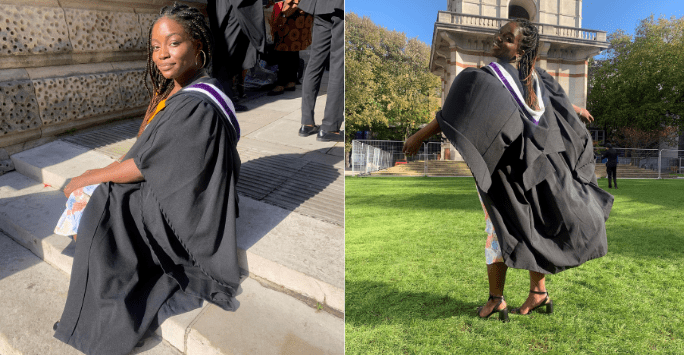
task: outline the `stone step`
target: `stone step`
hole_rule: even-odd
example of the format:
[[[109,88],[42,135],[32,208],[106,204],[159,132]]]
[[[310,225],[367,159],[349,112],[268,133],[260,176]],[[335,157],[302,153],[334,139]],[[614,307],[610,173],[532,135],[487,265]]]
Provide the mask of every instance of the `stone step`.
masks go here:
[[[0,231],[0,303],[0,342],[0,354],[7,355],[76,355],[82,353],[54,338],[53,324],[60,318],[68,290],[69,276],[44,262]],[[135,350],[132,354],[161,355],[181,355],[181,352],[158,336],[154,336],[145,340],[144,346]]]
[[[241,195],[240,202],[241,217],[237,221],[237,229],[240,265],[249,274],[265,279],[301,296],[325,305],[340,315],[344,312],[344,249],[343,226],[328,223]],[[34,203],[45,204],[42,211],[46,225],[38,229],[35,221],[26,220],[9,236],[21,235],[26,242],[37,243],[42,240],[58,249],[64,247],[65,240],[52,235],[52,229],[62,213],[66,199],[61,193],[49,192],[46,188],[62,189],[69,179],[90,169],[108,166],[114,159],[100,152],[59,140],[11,156],[17,172],[40,183],[29,188],[29,182],[16,182],[27,189],[21,199],[40,200]],[[23,207],[7,206],[0,211],[0,219],[21,220],[21,216],[11,212]],[[34,196],[39,191],[47,192],[42,197]],[[45,260],[50,263],[56,262],[50,258]],[[0,187],[8,184],[0,182]]]
[[[344,347],[344,296],[343,239],[334,237],[343,233],[343,227],[328,223],[245,197],[241,196],[241,216],[238,221],[239,266],[252,277],[244,282],[251,284],[260,282],[278,291],[279,296],[299,306],[288,305],[279,309],[296,309],[300,306],[313,313],[299,324],[304,329],[307,324],[317,324],[317,328],[325,331],[316,339],[300,334],[293,329],[281,339],[283,346],[295,344],[314,349],[327,348],[323,353],[344,353]],[[75,245],[70,238],[52,233],[55,224],[63,210],[66,199],[60,190],[70,178],[90,169],[108,165],[112,160],[109,156],[62,141],[55,142],[11,156],[18,171],[0,176],[0,228],[19,243],[47,262],[68,275],[71,270]],[[225,324],[231,324],[231,316],[240,312],[230,313],[211,306],[171,318],[163,323],[159,332],[165,340],[186,354],[222,354],[255,353],[236,349],[260,349],[272,345],[261,343],[264,339],[247,339],[232,343],[226,341],[226,334],[210,330],[210,325],[203,332],[190,327],[194,324],[201,324],[205,313],[211,309],[212,319],[225,319],[226,323],[212,324],[217,329],[232,331]],[[237,297],[246,310],[252,305],[241,296]],[[197,333],[194,338],[187,337],[190,331]],[[248,297],[264,298],[260,293]],[[281,313],[268,316],[278,318]],[[293,321],[299,318],[289,315]]]
[[[342,320],[328,313],[316,310],[293,298],[264,286],[255,279],[244,278],[238,291],[240,306],[236,312],[226,312],[211,304],[194,311],[174,317],[166,321],[156,335],[145,339],[143,347],[134,350],[131,354],[160,355],[289,354],[344,354],[344,325]],[[0,231],[0,314],[0,355],[76,355],[80,352],[54,338],[52,326],[61,315],[68,291],[69,275],[45,263]]]

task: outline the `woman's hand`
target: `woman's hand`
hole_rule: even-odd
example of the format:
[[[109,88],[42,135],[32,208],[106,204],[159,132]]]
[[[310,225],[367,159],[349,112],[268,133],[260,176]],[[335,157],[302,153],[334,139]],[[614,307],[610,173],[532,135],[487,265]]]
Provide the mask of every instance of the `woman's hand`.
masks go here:
[[[282,16],[284,17],[288,17],[292,15],[297,8],[298,6],[299,0],[284,0],[284,2],[282,10]]]
[[[80,188],[84,187],[88,185],[84,176],[85,175],[89,173],[91,171],[86,171],[85,173],[80,176],[75,177],[70,180],[68,184],[64,187],[63,192],[68,199],[72,192]]]
[[[412,135],[406,140],[402,149],[402,152],[410,156],[412,156],[416,154],[420,149],[422,145],[422,140],[419,134],[417,133],[416,133]]]
[[[587,109],[582,109],[581,111],[580,109],[579,115],[580,119],[585,123],[588,124],[594,121],[594,118]]]
[[[588,124],[594,121],[594,117],[591,115],[587,109],[581,108],[573,104],[572,106],[580,119],[580,120],[586,124]]]

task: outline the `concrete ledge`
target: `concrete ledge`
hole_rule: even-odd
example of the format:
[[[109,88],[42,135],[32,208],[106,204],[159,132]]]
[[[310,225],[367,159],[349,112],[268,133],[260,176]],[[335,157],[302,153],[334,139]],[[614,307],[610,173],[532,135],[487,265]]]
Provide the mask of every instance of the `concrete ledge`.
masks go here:
[[[116,160],[103,154],[69,143],[58,140],[33,149],[12,155],[11,158],[15,165],[15,169],[20,173],[36,181],[47,184],[61,190],[69,179],[82,174],[87,170],[105,167]]]
[[[328,223],[242,196],[240,200],[241,217],[237,221],[237,226],[240,267],[249,273],[281,286],[291,292],[316,301],[344,313],[344,227]],[[90,169],[107,166],[115,160],[107,155],[63,141],[55,141],[48,144],[10,156],[18,173],[57,189],[63,188],[68,180]],[[25,235],[25,240],[36,245],[52,234],[51,226],[43,226],[36,230],[38,226],[30,221],[22,221],[24,227],[11,227],[18,234]],[[51,202],[44,212],[55,224],[64,207],[65,197],[53,193],[57,202]],[[46,250],[56,250],[59,255],[65,246],[55,237],[48,242],[56,244],[43,246],[34,252],[42,257]],[[25,191],[27,195],[41,194],[47,187],[37,184]],[[65,261],[47,261],[56,265],[65,265]],[[21,216],[14,215],[9,221],[21,221]],[[21,186],[30,184],[22,181]],[[27,201],[33,198],[25,197]]]
[[[0,355],[77,355],[82,353],[53,337],[52,325],[60,318],[65,303],[68,290],[68,276],[54,269],[0,232],[0,302],[0,333]],[[157,337],[145,339],[145,346],[135,350],[132,354],[161,355],[182,355],[176,348]]]
[[[60,190],[34,181],[16,171],[0,176],[0,229],[42,259],[67,275],[71,273],[75,245],[69,237],[52,234],[52,230],[64,207],[65,198]],[[211,312],[216,321],[203,320],[203,309],[171,317],[162,324],[158,333],[173,346],[187,354],[232,354],[252,352],[234,352],[231,347],[243,347],[240,343],[225,344],[226,333],[207,333],[208,326],[196,328],[194,324],[215,324],[223,332],[233,332],[222,324],[220,320],[238,313],[225,312],[217,308]],[[336,310],[344,310],[344,290],[265,258],[249,250],[240,249],[240,265],[251,273],[305,297],[313,299]],[[279,344],[314,344],[322,338],[340,345],[339,352],[329,351],[312,353],[343,353],[344,325],[342,319],[325,312],[321,312],[286,294],[259,286],[270,293],[277,293],[276,299],[287,299],[288,306],[283,309],[302,308],[309,317],[322,318],[328,330],[338,335],[327,335],[317,340],[313,338],[303,341],[304,334],[289,338],[292,334],[283,334]],[[251,304],[245,297],[257,297],[240,294],[238,300],[244,308]],[[247,279],[248,284],[259,283],[252,279]],[[261,333],[254,329],[254,337]],[[302,321],[305,326],[312,321]],[[333,332],[338,325],[341,330]],[[216,312],[225,314],[216,316]],[[254,339],[257,344],[260,339]],[[318,349],[312,345],[312,349]]]

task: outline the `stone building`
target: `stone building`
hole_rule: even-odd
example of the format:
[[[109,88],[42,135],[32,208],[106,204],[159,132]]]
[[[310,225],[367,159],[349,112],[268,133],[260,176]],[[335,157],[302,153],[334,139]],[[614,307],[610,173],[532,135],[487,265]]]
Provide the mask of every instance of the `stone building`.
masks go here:
[[[0,0],[0,161],[17,152],[48,141],[57,134],[119,118],[134,117],[143,115],[149,99],[144,82],[148,28],[162,7],[174,1],[153,0]],[[206,0],[182,1],[201,9],[206,9]]]
[[[545,70],[558,81],[568,94],[572,103],[580,107],[586,107],[588,71],[587,60],[609,46],[604,32],[582,28],[582,0],[447,0],[447,11],[440,11],[434,26],[430,63],[430,71],[442,78],[442,100],[444,100],[455,77],[465,68],[485,66],[496,59],[490,55],[494,36],[502,26],[512,18],[525,18],[536,24],[540,31],[540,50],[537,65]],[[442,158],[460,159],[454,148],[447,144],[442,149]]]

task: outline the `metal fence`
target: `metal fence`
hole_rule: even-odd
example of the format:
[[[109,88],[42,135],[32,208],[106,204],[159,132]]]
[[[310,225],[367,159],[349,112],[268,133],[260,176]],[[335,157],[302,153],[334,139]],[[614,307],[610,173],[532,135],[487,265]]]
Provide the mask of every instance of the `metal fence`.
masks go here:
[[[648,149],[626,148],[614,148],[618,153],[618,168],[622,168],[617,177],[630,178],[628,177],[643,178],[676,178],[684,172],[684,150],[668,149]],[[594,151],[595,152],[597,167],[601,164],[605,164],[606,160],[602,154],[608,149],[601,147],[596,147]],[[601,170],[598,170],[600,175]]]
[[[445,153],[440,142],[432,142],[424,143],[417,154],[413,156],[407,156],[402,151],[404,141],[364,140],[352,140],[351,165],[353,174],[363,174],[413,176],[469,176],[470,172],[465,164],[458,164],[441,155]],[[664,149],[615,148],[618,152],[618,178],[671,178],[684,177],[684,150]],[[594,150],[597,166],[596,173],[598,177],[605,177],[606,173],[604,166],[605,161],[601,156],[607,148],[597,146]]]
[[[353,174],[368,174],[378,172],[389,175],[412,176],[420,175],[425,176],[453,176],[454,174],[434,164],[441,160],[441,142],[433,142],[423,143],[418,152],[412,156],[408,156],[401,151],[405,142],[401,141],[369,140],[352,140],[351,164],[350,163]]]

